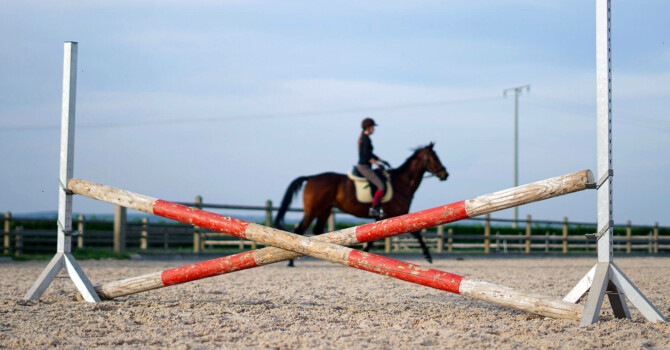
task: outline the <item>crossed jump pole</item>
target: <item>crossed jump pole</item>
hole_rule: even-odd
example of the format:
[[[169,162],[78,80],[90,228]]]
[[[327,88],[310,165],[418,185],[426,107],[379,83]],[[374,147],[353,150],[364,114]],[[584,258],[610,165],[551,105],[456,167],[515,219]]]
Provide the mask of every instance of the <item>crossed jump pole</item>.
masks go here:
[[[163,217],[275,246],[149,274],[114,282],[94,288],[101,299],[108,299],[277,262],[305,255],[426,286],[520,310],[554,318],[579,320],[584,309],[580,305],[457,275],[344,247],[468,218],[524,204],[583,190],[593,183],[593,174],[588,170],[574,173],[414,213],[330,233],[326,235],[310,238],[150,197],[79,179],[73,179],[68,182],[68,189],[73,193]]]

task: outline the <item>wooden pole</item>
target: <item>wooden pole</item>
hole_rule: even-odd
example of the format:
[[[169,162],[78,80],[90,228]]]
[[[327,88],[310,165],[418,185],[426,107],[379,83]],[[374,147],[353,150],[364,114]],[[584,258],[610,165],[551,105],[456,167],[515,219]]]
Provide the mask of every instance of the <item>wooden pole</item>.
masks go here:
[[[496,252],[499,252],[500,248],[500,239],[499,235],[500,235],[499,231],[496,231],[495,235],[496,237]]]
[[[268,199],[266,202],[265,222],[265,226],[271,227],[272,225],[272,201]]]
[[[144,217],[143,219],[142,217],[142,227],[140,237],[140,250],[144,250],[143,251],[147,250],[148,246],[148,241],[147,243],[148,237],[148,218]]]
[[[4,242],[3,246],[4,248],[3,253],[6,255],[10,254],[10,236],[11,218],[11,214],[10,212],[6,212],[4,218]]]
[[[333,232],[315,237],[314,239],[341,245],[353,245],[464,219],[510,208],[514,206],[541,200],[583,190],[593,179],[591,172],[586,170],[478,197],[401,216]],[[198,273],[184,274],[179,280],[171,279],[165,282],[161,277],[161,273],[142,276],[105,284],[97,289],[104,298],[109,299],[171,285],[227,273],[257,266],[265,265],[301,256],[300,254],[288,252],[274,247],[268,247],[257,251],[247,252],[195,264],[189,266],[190,271],[198,270]],[[104,201],[120,204],[144,212],[153,213],[153,204],[156,199],[135,194],[82,180],[75,179],[69,182],[69,187],[74,193]],[[448,252],[452,251],[452,229],[449,229]]]
[[[583,306],[531,293],[520,291],[490,283],[469,279],[465,277],[351,249],[343,246],[378,239],[405,230],[415,230],[438,225],[442,221],[452,221],[469,217],[468,210],[469,201],[458,202],[455,206],[447,205],[336,232],[330,234],[330,241],[324,235],[316,239],[290,233],[252,223],[117,189],[73,178],[67,187],[74,193],[120,205],[127,205],[134,209],[190,224],[196,225],[276,247],[277,253],[287,256],[306,255],[351,267],[462,295],[508,307],[549,317],[579,320]],[[163,285],[181,283],[185,280],[193,280],[193,275],[210,272],[211,266],[188,267],[169,270],[159,273]],[[267,264],[268,256],[258,255],[252,251],[236,255],[241,259],[228,266],[237,270]],[[135,278],[131,284],[144,286],[159,275],[152,274],[150,279]],[[583,172],[581,182],[584,189],[590,177]]]
[[[485,219],[485,227],[484,234],[485,238],[484,243],[484,253],[489,255],[490,251],[490,214],[486,214]]]
[[[549,251],[549,232],[547,231],[545,231],[545,253],[548,253]]]
[[[84,216],[79,214],[78,219],[78,228],[79,234],[77,237],[77,246],[79,249],[84,248],[84,239],[85,229]]]
[[[118,204],[115,206],[114,225],[114,249],[113,247],[115,253],[124,253],[126,248],[126,207]]]
[[[531,228],[532,224],[531,219],[531,215],[528,215],[526,224],[525,233],[526,238],[525,243],[525,253],[528,254],[531,252]]]
[[[631,221],[629,220],[627,221],[626,234],[626,253],[629,254],[631,253],[632,247],[631,241],[632,231]]]
[[[568,252],[568,218],[564,217],[563,221],[562,240],[562,250],[563,254],[567,254]]]
[[[453,251],[453,230],[454,229],[450,228],[448,230],[448,238],[447,243],[448,249],[448,253],[452,253]]]
[[[22,238],[23,234],[23,226],[20,226],[15,229],[15,246],[14,255],[19,258],[22,254],[23,244]]]
[[[658,222],[655,222],[654,224],[653,235],[653,253],[656,254],[657,254],[659,249],[658,244],[659,226]]]
[[[437,247],[436,252],[439,253],[443,253],[445,240],[444,242],[444,226],[442,225],[438,225],[437,228]]]

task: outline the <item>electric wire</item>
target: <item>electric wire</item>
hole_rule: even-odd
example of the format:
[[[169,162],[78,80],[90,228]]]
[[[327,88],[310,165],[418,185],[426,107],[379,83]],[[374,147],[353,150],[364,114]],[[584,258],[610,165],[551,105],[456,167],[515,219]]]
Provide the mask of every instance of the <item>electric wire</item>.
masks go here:
[[[152,126],[160,126],[184,124],[211,123],[215,123],[244,120],[271,119],[302,117],[311,117],[342,114],[361,113],[418,108],[440,106],[496,100],[500,99],[499,95],[495,97],[484,97],[421,103],[401,104],[395,105],[366,107],[335,110],[304,112],[274,113],[246,115],[241,115],[225,117],[193,118],[186,118],[162,120],[140,120],[123,122],[107,123],[81,123],[77,128],[106,128],[129,127]],[[57,129],[61,127],[56,124],[44,125],[8,126],[0,127],[0,131],[17,131]]]

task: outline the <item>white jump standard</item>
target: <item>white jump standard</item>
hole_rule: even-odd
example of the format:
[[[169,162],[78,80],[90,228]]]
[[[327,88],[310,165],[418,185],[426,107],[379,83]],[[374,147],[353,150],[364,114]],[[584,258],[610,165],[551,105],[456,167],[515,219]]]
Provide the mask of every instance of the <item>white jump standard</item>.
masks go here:
[[[649,301],[613,262],[613,201],[612,180],[614,174],[612,164],[612,82],[610,38],[611,34],[611,0],[596,0],[596,55],[597,129],[597,195],[597,233],[589,236],[597,241],[597,263],[582,279],[563,300],[577,302],[588,292],[584,314],[580,322],[580,326],[588,325],[597,322],[604,297],[607,294],[614,313],[617,318],[631,318],[626,301],[626,296],[648,321],[668,321]]]
[[[72,236],[78,233],[72,230],[72,194],[66,187],[73,174],[74,142],[76,95],[77,51],[79,45],[75,42],[65,42],[64,48],[62,107],[61,140],[60,157],[59,196],[58,224],[57,235],[57,253],[24,297],[25,300],[38,300],[62,268],[66,268],[70,278],[85,300],[91,302],[99,302],[100,300],[91,283],[70,252]]]

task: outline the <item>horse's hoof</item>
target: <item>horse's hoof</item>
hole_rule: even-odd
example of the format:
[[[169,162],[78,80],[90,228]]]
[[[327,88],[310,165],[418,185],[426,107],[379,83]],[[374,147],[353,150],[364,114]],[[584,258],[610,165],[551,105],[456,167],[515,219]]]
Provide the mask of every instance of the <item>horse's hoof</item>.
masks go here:
[[[432,258],[428,257],[424,259],[429,263],[430,264],[432,264],[433,263]]]

